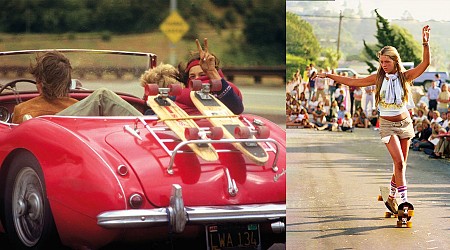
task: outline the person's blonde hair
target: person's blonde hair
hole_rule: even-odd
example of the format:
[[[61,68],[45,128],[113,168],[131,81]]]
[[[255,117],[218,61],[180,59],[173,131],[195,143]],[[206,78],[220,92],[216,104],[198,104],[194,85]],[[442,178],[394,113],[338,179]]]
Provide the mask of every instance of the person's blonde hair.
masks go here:
[[[394,61],[394,65],[398,74],[398,77],[401,83],[404,94],[402,98],[403,103],[408,101],[409,91],[410,91],[409,87],[411,84],[411,80],[406,78],[404,72],[407,70],[403,66],[400,55],[395,47],[389,46],[385,46],[377,53],[377,57],[380,59],[381,56],[387,56]],[[376,84],[376,92],[375,96],[376,106],[377,106],[381,99],[380,92],[383,81],[386,75],[386,73],[380,64],[377,71]]]
[[[169,86],[171,84],[175,84],[177,83],[183,86],[179,78],[179,73],[177,69],[173,66],[169,64],[165,64],[161,63],[161,64],[155,67],[145,71],[141,76],[140,79],[140,83],[143,87],[147,84],[157,84],[161,88],[165,88]]]

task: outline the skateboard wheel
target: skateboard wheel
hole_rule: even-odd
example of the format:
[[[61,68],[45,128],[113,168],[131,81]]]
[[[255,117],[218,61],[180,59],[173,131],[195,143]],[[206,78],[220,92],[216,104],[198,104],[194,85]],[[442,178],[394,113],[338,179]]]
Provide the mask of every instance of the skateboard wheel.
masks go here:
[[[180,84],[170,84],[169,86],[170,90],[169,95],[173,96],[177,96],[181,94],[182,88]]]
[[[192,90],[197,91],[201,90],[202,88],[202,81],[200,80],[192,80]]]
[[[210,83],[210,87],[211,91],[215,91],[213,92],[220,91],[222,88],[222,84],[221,80],[217,80],[218,79],[214,80],[211,80]]]
[[[235,138],[241,139],[245,139],[250,137],[250,129],[248,127],[238,126],[235,129],[234,134],[235,132]]]
[[[222,128],[220,127],[211,127],[210,129],[211,135],[210,133],[210,138],[214,140],[221,140],[219,139],[223,138],[223,133],[224,135]]]
[[[259,126],[257,127],[256,128],[256,132],[257,130],[256,137],[260,139],[265,139],[269,137],[270,135],[270,129],[268,127],[264,126]]]
[[[392,214],[391,212],[385,212],[385,218],[391,218]]]
[[[145,95],[147,96],[151,96],[159,94],[159,86],[156,84],[149,84],[145,85]]]
[[[414,210],[408,210],[408,216],[410,217],[414,216]]]
[[[194,140],[199,138],[199,129],[197,128],[186,128],[185,131],[185,138],[188,140]]]
[[[377,200],[379,201],[383,201],[383,199],[381,195],[378,195]]]
[[[408,228],[412,228],[412,222],[410,221],[409,220],[406,224],[407,229]]]

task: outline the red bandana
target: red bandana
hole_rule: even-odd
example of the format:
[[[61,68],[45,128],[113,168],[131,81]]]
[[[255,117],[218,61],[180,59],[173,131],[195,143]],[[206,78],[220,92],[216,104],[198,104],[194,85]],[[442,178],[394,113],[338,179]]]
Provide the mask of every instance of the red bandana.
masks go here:
[[[185,73],[189,73],[189,70],[193,67],[199,65],[200,60],[199,62],[199,60],[195,60],[191,61],[187,67],[186,66]]]

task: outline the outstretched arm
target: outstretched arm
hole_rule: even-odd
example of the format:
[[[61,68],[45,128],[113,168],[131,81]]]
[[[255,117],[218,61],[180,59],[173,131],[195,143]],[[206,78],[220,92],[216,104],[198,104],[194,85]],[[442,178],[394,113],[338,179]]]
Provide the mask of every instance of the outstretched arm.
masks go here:
[[[416,67],[405,72],[407,79],[412,80],[418,77],[419,76],[426,70],[430,63],[430,56],[429,41],[430,27],[427,25],[423,27],[422,32],[423,51],[423,55],[422,62]]]
[[[373,85],[376,83],[376,74],[371,75],[364,78],[353,78],[336,75],[332,74],[324,73],[319,73],[316,77],[325,78],[327,77],[337,82],[342,83],[349,86],[359,87],[363,87]]]

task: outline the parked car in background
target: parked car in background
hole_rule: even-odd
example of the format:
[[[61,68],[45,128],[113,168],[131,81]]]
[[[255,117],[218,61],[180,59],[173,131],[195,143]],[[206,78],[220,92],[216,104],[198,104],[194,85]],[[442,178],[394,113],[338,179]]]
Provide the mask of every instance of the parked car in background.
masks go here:
[[[359,73],[358,73],[354,70],[350,68],[337,68],[336,71],[336,73],[341,74],[339,73],[346,72],[348,73],[348,77],[352,77],[356,75],[358,78],[361,77]]]
[[[285,243],[286,201],[286,132],[278,125],[263,117],[245,113],[239,116],[245,125],[253,130],[264,125],[271,131],[269,137],[264,139],[211,139],[202,137],[205,141],[195,139],[184,142],[155,115],[129,116],[68,116],[48,115],[31,118],[18,125],[11,122],[15,105],[39,95],[34,78],[26,72],[35,55],[46,50],[0,52],[0,128],[0,233],[6,233],[14,249],[61,249],[65,246],[74,249],[99,249],[115,242],[170,242],[172,249],[217,249],[224,244],[255,249],[267,249],[275,243]],[[148,109],[139,79],[144,71],[157,65],[157,56],[151,53],[97,50],[59,50],[69,58],[73,69],[72,77],[77,79],[70,92],[71,97],[80,100],[92,93],[96,88],[105,87],[112,90],[143,113]],[[253,163],[231,144],[243,142],[248,147],[260,143],[270,157],[266,163]],[[201,144],[212,143],[220,156],[215,161],[204,161],[187,147],[188,143]],[[210,124],[206,119],[197,117],[196,122],[205,132]],[[187,239],[196,242],[196,246],[176,245],[178,241]]]
[[[437,74],[439,74],[440,78],[443,82],[450,82],[449,80],[449,76],[448,72],[444,71],[427,71],[415,79],[414,80],[413,82],[415,86],[422,86],[424,90],[426,90],[430,87],[432,82],[435,81],[436,77],[434,76]]]

